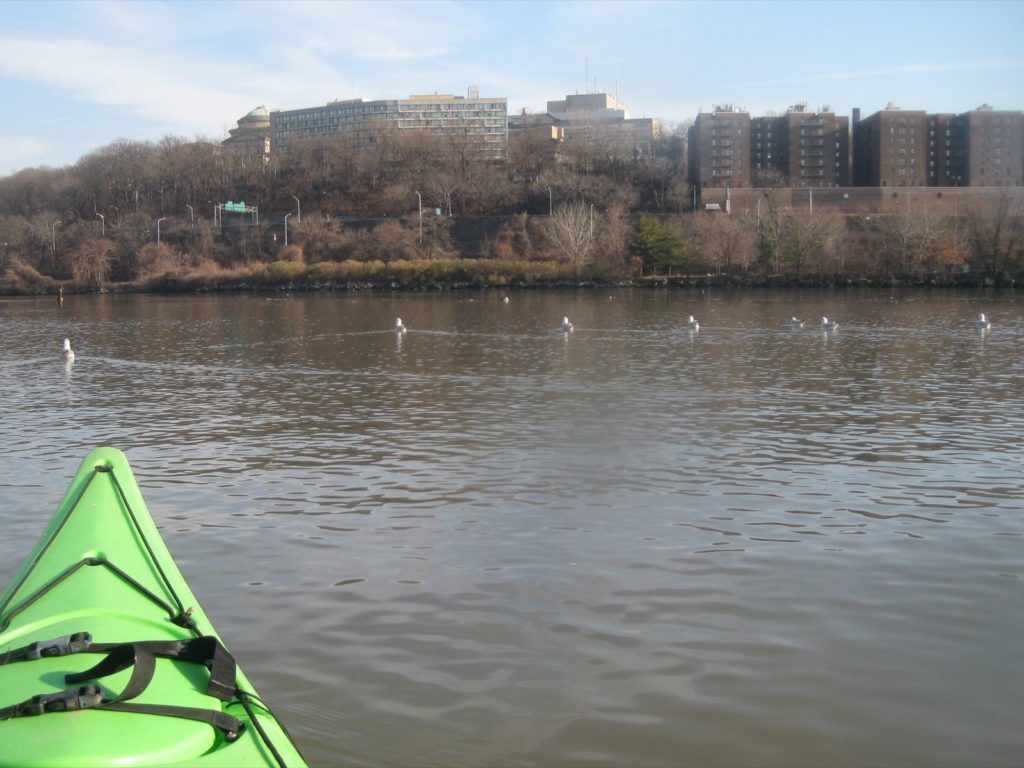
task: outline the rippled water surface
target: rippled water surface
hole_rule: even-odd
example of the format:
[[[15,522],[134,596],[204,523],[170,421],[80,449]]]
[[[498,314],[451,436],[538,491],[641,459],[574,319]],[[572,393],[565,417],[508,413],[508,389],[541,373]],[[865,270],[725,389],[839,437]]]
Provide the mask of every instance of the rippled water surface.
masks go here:
[[[86,451],[103,443],[125,449],[171,552],[236,656],[314,765],[538,766],[1010,766],[1024,760],[1024,459],[1024,306],[1015,294],[849,292],[720,294],[621,290],[572,293],[482,293],[378,296],[72,297],[61,307],[51,300],[0,300],[4,342],[0,347],[0,583],[7,583],[41,532]],[[71,337],[78,361],[68,369],[59,357],[62,338]],[[823,313],[841,322],[835,333],[817,330]],[[974,326],[979,310],[994,320],[987,334]],[[402,337],[389,330],[399,314],[411,329]],[[570,336],[557,330],[563,314],[576,324]],[[790,315],[809,318],[805,328],[789,328]]]

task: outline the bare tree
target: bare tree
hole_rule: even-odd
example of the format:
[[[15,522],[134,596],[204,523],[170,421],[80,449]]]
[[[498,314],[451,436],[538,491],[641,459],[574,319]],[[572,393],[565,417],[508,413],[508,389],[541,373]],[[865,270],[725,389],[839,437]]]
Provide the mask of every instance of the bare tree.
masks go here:
[[[581,201],[562,205],[556,208],[550,222],[549,237],[561,259],[570,263],[578,270],[587,260],[594,246],[594,222],[592,208]]]
[[[881,239],[879,243],[881,262],[881,267],[891,274],[907,275],[920,273],[925,262],[930,262],[934,254],[938,235],[936,218],[925,212],[901,212],[886,217],[881,224]]]
[[[69,254],[70,265],[75,281],[81,286],[100,291],[104,290],[109,279],[111,268],[111,253],[114,247],[114,242],[104,238],[94,238],[83,241],[77,249]]]
[[[1007,281],[1024,267],[1024,203],[1019,197],[1014,201],[1007,193],[1002,193],[994,204],[985,209],[973,207],[967,211],[967,239],[972,256],[976,260],[984,275],[998,282]]]
[[[754,258],[756,232],[749,227],[737,216],[719,213],[708,213],[697,217],[697,242],[700,255],[703,261],[718,274],[727,273],[745,272]]]
[[[429,174],[425,183],[425,190],[429,199],[450,216],[452,215],[453,201],[460,188],[460,182],[458,176],[451,171],[444,170]]]

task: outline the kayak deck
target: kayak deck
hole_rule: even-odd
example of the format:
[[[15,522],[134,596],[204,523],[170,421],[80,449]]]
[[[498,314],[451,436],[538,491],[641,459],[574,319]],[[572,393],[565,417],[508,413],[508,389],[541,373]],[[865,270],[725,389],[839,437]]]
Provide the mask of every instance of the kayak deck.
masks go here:
[[[304,765],[300,754],[270,710],[259,700],[242,671],[236,667],[172,559],[149,514],[125,456],[113,448],[100,448],[87,455],[36,548],[0,601],[0,744],[0,766],[144,766],[186,764],[195,766]],[[94,645],[83,652],[32,659],[34,645],[80,633],[90,635]],[[62,691],[88,692],[86,708],[32,714],[36,709],[62,710],[80,699]],[[210,659],[194,659],[197,648],[217,649]],[[106,675],[96,665],[113,656]],[[82,679],[66,677],[92,670]]]

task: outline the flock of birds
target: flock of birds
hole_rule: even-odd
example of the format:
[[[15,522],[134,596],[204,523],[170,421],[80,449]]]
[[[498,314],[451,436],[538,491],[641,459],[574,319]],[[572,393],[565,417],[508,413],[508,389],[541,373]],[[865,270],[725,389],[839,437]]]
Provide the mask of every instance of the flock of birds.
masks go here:
[[[75,353],[72,348],[70,340],[66,337],[63,343],[62,358],[67,363],[73,363],[75,359]],[[838,322],[822,315],[819,329],[824,332],[835,331],[839,326]],[[984,313],[980,313],[976,322],[978,330],[986,331],[991,328],[991,323]],[[573,323],[564,315],[560,328],[561,332],[568,334],[574,331]],[[396,334],[405,334],[408,328],[403,322],[401,317],[397,317],[393,329]],[[700,324],[693,315],[689,315],[687,321],[688,328],[693,331],[699,330]],[[806,321],[794,317],[789,320],[789,328],[804,328]],[[509,303],[509,298],[504,296],[503,303]]]
[[[819,328],[823,333],[838,330],[839,324],[836,320],[832,320],[822,315]],[[987,318],[985,313],[980,313],[976,325],[979,330],[987,330],[991,329],[991,323]],[[573,324],[568,317],[564,315],[560,328],[563,333],[571,333],[574,329]],[[694,332],[700,329],[700,323],[692,314],[687,317],[687,327]],[[395,322],[394,331],[401,334],[407,332],[407,327],[399,316]],[[803,328],[807,320],[801,320],[794,316],[789,321],[789,328]],[[503,303],[509,303],[509,298],[504,296]]]

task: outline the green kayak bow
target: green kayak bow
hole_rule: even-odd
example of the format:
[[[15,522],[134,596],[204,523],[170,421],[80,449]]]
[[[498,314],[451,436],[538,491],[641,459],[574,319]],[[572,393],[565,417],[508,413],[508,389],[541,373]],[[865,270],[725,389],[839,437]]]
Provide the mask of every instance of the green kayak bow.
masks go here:
[[[0,601],[0,766],[229,766],[301,766],[306,765],[290,738],[231,657],[173,561],[147,509],[125,455],[112,448],[98,448],[86,457],[45,533]]]

